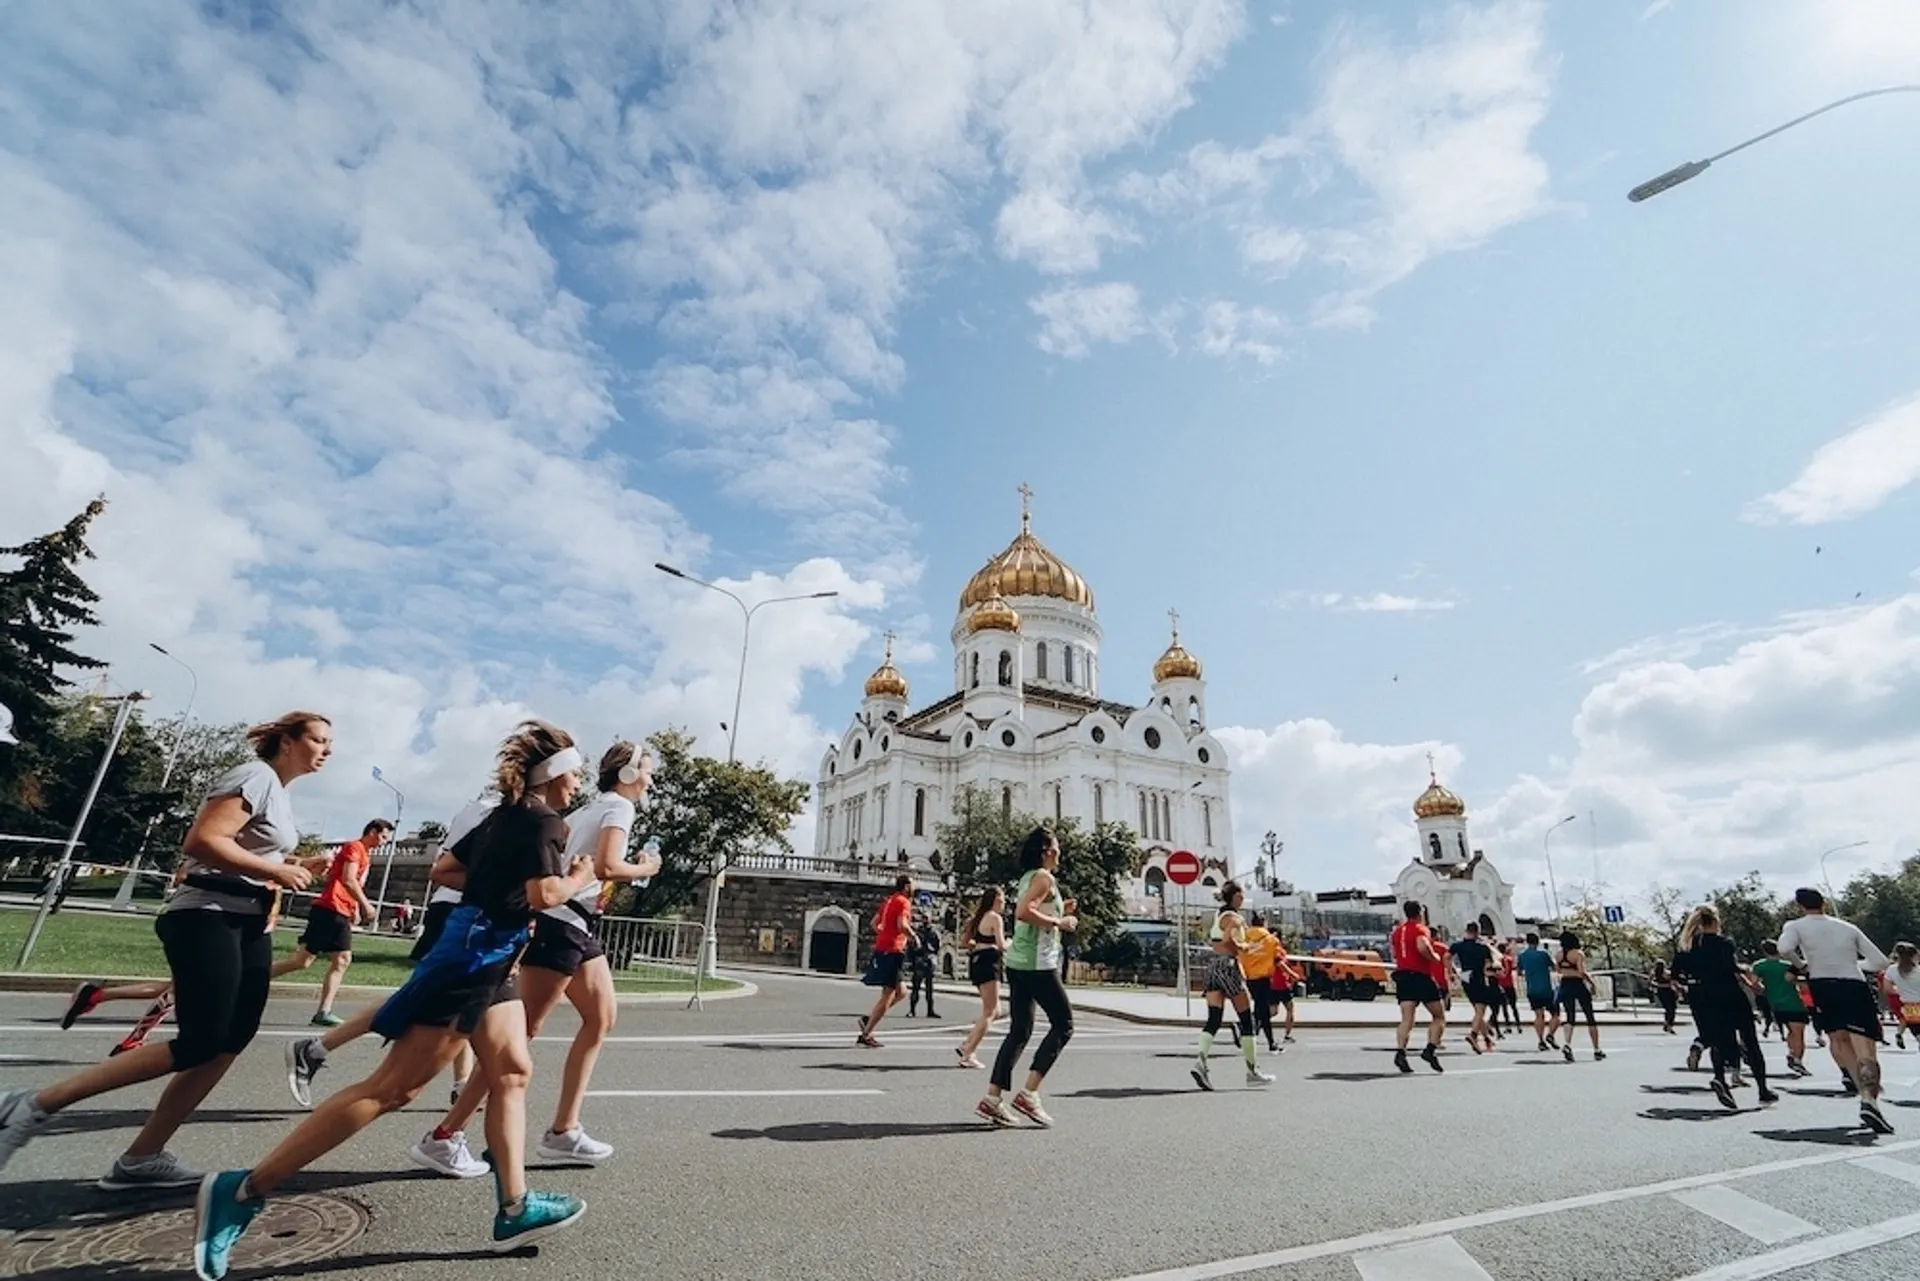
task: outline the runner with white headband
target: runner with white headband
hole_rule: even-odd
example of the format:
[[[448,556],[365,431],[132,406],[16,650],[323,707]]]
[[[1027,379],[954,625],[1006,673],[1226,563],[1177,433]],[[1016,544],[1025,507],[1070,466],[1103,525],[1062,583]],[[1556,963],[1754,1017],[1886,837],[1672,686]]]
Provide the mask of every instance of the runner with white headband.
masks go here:
[[[532,915],[578,896],[594,879],[590,859],[567,857],[568,825],[558,816],[577,792],[582,759],[567,733],[542,721],[526,721],[504,741],[497,756],[496,783],[502,802],[475,829],[436,860],[431,875],[436,883],[462,885],[465,901],[449,917],[440,941],[374,1019],[373,1030],[393,1043],[372,1076],[330,1097],[252,1169],[208,1174],[197,1194],[193,1247],[196,1273],[207,1281],[225,1277],[233,1248],[276,1187],[382,1116],[408,1105],[470,1038],[492,1095],[485,1126],[499,1202],[490,1237],[495,1251],[512,1250],[577,1221],[586,1207],[575,1197],[528,1191],[525,1178],[525,1094],[532,1067],[524,1013],[513,975],[528,940]]]

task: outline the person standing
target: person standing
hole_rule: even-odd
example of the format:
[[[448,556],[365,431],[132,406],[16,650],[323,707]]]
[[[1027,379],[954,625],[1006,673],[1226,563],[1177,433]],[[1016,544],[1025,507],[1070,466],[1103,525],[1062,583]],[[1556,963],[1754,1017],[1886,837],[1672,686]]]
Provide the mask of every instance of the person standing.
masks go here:
[[[1828,1036],[1830,1053],[1839,1068],[1858,1092],[1860,1122],[1877,1133],[1892,1134],[1893,1128],[1880,1107],[1881,1073],[1876,1054],[1883,1039],[1875,990],[1864,976],[1863,969],[1879,973],[1889,964],[1889,958],[1854,925],[1827,914],[1825,897],[1815,888],[1796,889],[1795,900],[1804,914],[1786,925],[1777,943],[1778,952],[1789,960],[1798,958],[1807,970],[1812,991],[1815,1026]]]
[[[1516,967],[1525,985],[1540,1053],[1557,1047],[1554,1037],[1558,1026],[1553,961],[1536,932],[1528,932],[1525,936],[1526,947],[1516,956]],[[1552,1026],[1547,1023],[1551,1014]]]
[[[288,792],[289,784],[324,767],[333,747],[331,722],[316,712],[295,711],[246,731],[255,759],[226,772],[211,788],[184,841],[185,883],[157,916],[154,927],[167,956],[176,1003],[177,1035],[169,1042],[142,1045],[43,1088],[0,1090],[0,1169],[53,1115],[81,1101],[124,1087],[171,1076],[144,1125],[98,1186],[115,1191],[191,1186],[202,1179],[166,1150],[166,1143],[221,1080],[237,1057],[253,1041],[269,994],[273,947],[265,926],[276,886],[299,891],[311,883],[312,873],[292,859],[299,836]]]
[[[896,878],[894,892],[883,901],[872,919],[875,936],[874,952],[870,963],[869,982],[881,989],[873,1007],[861,1020],[856,1044],[868,1048],[880,1048],[874,1034],[888,1010],[906,997],[905,955],[910,931],[912,876],[903,873]]]
[[[1018,860],[1022,875],[1015,894],[1015,925],[1005,962],[1010,995],[1010,1026],[994,1061],[988,1092],[975,1107],[976,1113],[997,1127],[1012,1126],[1020,1114],[1044,1129],[1054,1123],[1039,1099],[1039,1089],[1075,1031],[1072,1010],[1061,977],[1063,954],[1061,934],[1076,929],[1075,900],[1061,897],[1056,874],[1061,851],[1053,832],[1038,826],[1024,839]],[[1031,1063],[1024,1088],[1007,1101],[1015,1067],[1032,1034],[1035,1005],[1047,1014],[1049,1029]]]
[[[1720,933],[1720,916],[1712,905],[1701,905],[1691,913],[1682,931],[1674,968],[1687,976],[1695,1019],[1710,1054],[1713,1074],[1712,1091],[1725,1109],[1738,1110],[1727,1073],[1736,1068],[1743,1053],[1752,1073],[1760,1104],[1770,1105],[1779,1099],[1768,1087],[1766,1062],[1757,1035],[1751,993],[1762,986],[1759,981],[1742,971],[1734,945]]]
[[[1488,977],[1488,970],[1492,962],[1492,953],[1480,938],[1478,923],[1468,922],[1464,931],[1464,937],[1452,944],[1449,950],[1453,963],[1460,976],[1463,991],[1472,1009],[1472,1019],[1467,1038],[1469,1046],[1477,1055],[1493,1047],[1494,1038],[1488,1023],[1488,1012],[1494,1005],[1496,999],[1493,986]]]
[[[274,977],[310,967],[317,957],[326,956],[330,965],[322,980],[317,1008],[310,1022],[315,1026],[333,1028],[346,1021],[334,1013],[333,1005],[352,959],[352,933],[358,924],[376,925],[377,909],[365,892],[364,885],[373,854],[390,839],[394,824],[381,817],[367,822],[360,839],[343,842],[330,861],[322,891],[309,907],[307,922],[294,954],[274,966]]]
[[[1445,957],[1435,946],[1420,903],[1410,900],[1402,904],[1403,920],[1390,933],[1389,946],[1393,967],[1393,983],[1400,1016],[1396,1031],[1395,1067],[1402,1073],[1413,1072],[1406,1053],[1418,1009],[1424,1007],[1429,1015],[1428,1040],[1420,1056],[1434,1072],[1444,1071],[1437,1055],[1447,1025],[1443,992],[1433,976],[1436,966],[1445,967]]]
[[[1239,911],[1244,895],[1237,883],[1228,880],[1219,891],[1221,905],[1208,935],[1212,953],[1206,971],[1203,998],[1207,1006],[1206,1022],[1199,1037],[1197,1064],[1190,1070],[1196,1085],[1205,1092],[1213,1089],[1208,1061],[1213,1041],[1222,1024],[1226,1003],[1233,1003],[1248,1086],[1270,1084],[1275,1077],[1259,1070],[1251,1002],[1242,974],[1242,959],[1249,947],[1245,925]]]
[[[968,980],[976,988],[981,1005],[980,1012],[957,1051],[960,1067],[977,1068],[985,1066],[974,1056],[998,1010],[1003,960],[1006,948],[1003,917],[1005,892],[995,885],[985,891],[963,934],[968,960]]]
[[[1556,965],[1560,985],[1556,1003],[1563,1015],[1567,1038],[1561,1049],[1565,1062],[1574,1062],[1573,1035],[1578,1013],[1584,1011],[1595,1061],[1602,1061],[1607,1057],[1600,1046],[1600,1037],[1593,1007],[1594,986],[1578,936],[1571,930],[1562,932],[1560,939],[1561,953]]]
[[[922,993],[924,992],[928,1019],[939,1019],[934,1009],[934,982],[940,943],[938,931],[923,911],[916,911],[913,917],[907,949],[907,961],[911,975],[908,1017],[914,1017]]]
[[[1782,1029],[1787,1046],[1786,1066],[1797,1076],[1808,1076],[1811,1071],[1804,1066],[1806,1028],[1811,1014],[1803,1002],[1793,966],[1779,955],[1777,941],[1769,939],[1762,943],[1762,956],[1752,964],[1752,972],[1762,985],[1762,996],[1774,1019]]]

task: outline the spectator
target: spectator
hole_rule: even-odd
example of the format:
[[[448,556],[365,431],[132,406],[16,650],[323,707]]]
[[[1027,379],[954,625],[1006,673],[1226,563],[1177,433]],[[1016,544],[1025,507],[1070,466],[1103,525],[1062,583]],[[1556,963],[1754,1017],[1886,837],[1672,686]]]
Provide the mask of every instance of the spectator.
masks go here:
[[[924,989],[928,1018],[939,1018],[934,1009],[934,980],[941,940],[936,928],[924,912],[915,911],[907,945],[907,957],[911,975],[908,1017],[915,1017],[920,996]]]

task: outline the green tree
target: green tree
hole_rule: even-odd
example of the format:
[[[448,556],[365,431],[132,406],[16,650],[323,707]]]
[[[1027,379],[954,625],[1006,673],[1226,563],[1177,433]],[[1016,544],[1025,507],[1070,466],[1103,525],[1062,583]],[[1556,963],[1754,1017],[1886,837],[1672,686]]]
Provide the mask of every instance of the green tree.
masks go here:
[[[1649,888],[1646,899],[1647,907],[1641,921],[1660,940],[1660,951],[1655,955],[1664,959],[1670,959],[1677,949],[1680,934],[1691,908],[1683,891],[1670,887],[1655,885]]]
[[[1749,873],[1731,886],[1715,889],[1707,898],[1719,911],[1722,921],[1722,933],[1744,952],[1757,954],[1764,941],[1778,938],[1787,913],[1785,906],[1763,883],[1758,871]]]
[[[1018,856],[1020,844],[1037,823],[1031,816],[1003,810],[1000,804],[975,787],[967,786],[958,794],[952,820],[935,824],[935,833],[942,863],[937,869],[951,876],[954,888],[963,903],[970,905],[989,885],[1010,889],[1018,880]]]
[[[154,744],[152,752],[142,752],[136,780],[144,788],[160,794],[163,802],[146,843],[146,855],[161,871],[171,868],[177,861],[187,833],[205,795],[221,776],[254,756],[245,736],[245,722],[217,723],[187,721],[178,714],[141,727],[141,740]],[[159,787],[166,754],[171,751],[177,738],[180,743],[166,788]]]
[[[693,753],[693,738],[681,730],[661,730],[647,738],[655,766],[648,797],[639,810],[633,838],[636,847],[657,838],[663,869],[644,886],[629,886],[616,897],[613,910],[626,915],[665,916],[686,907],[711,875],[716,861],[722,868],[741,856],[769,849],[792,853],[788,829],[805,804],[810,790],[803,781],[782,779],[764,766],[733,763]]]
[[[1051,827],[1062,849],[1058,877],[1063,895],[1075,897],[1078,922],[1074,945],[1084,950],[1104,940],[1125,915],[1119,880],[1137,873],[1143,857],[1136,835],[1125,824],[1110,822],[1084,829],[1075,819],[1043,823],[1030,814],[1007,810],[979,789],[965,788],[957,800],[953,820],[935,825],[943,862],[962,904],[968,908],[988,886],[1000,886],[1011,896],[1021,875],[1018,862],[1021,845],[1037,825]]]
[[[1835,908],[1838,914],[1851,921],[1885,951],[1898,941],[1920,942],[1920,857],[1909,857],[1892,873],[1868,872],[1855,877],[1838,896]]]
[[[1125,916],[1125,906],[1121,891],[1121,880],[1137,874],[1142,862],[1142,851],[1134,832],[1125,824],[1109,822],[1084,830],[1073,818],[1052,825],[1062,850],[1058,873],[1064,894],[1076,899],[1077,926],[1074,946],[1084,948],[1108,938]]]

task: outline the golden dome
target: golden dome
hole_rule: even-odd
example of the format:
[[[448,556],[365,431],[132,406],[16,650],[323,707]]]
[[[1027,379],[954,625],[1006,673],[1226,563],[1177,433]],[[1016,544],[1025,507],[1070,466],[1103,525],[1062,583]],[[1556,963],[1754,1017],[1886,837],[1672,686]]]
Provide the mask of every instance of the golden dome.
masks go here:
[[[909,692],[908,684],[902,673],[894,666],[892,659],[892,649],[893,633],[889,632],[886,637],[886,649],[882,664],[865,682],[865,694],[869,699],[882,697],[903,700],[907,699]]]
[[[1019,631],[1021,624],[1019,615],[997,591],[972,609],[966,620],[965,631],[969,636],[985,630]]]
[[[1082,577],[1030,533],[1030,511],[1023,509],[1021,533],[1000,553],[988,561],[967,583],[960,596],[961,611],[981,604],[993,597],[1046,597],[1064,600],[1093,610],[1094,596]],[[1022,486],[1023,497],[1032,493]]]
[[[1153,674],[1155,683],[1181,678],[1199,680],[1202,676],[1202,668],[1199,660],[1186,650],[1180,641],[1177,612],[1170,610],[1169,615],[1173,622],[1171,644],[1153,666]]]
[[[1416,799],[1412,809],[1417,819],[1424,819],[1444,816],[1465,817],[1466,807],[1460,797],[1438,783],[1437,777],[1433,777],[1429,787]]]

